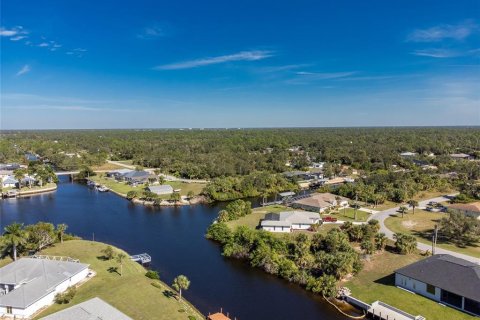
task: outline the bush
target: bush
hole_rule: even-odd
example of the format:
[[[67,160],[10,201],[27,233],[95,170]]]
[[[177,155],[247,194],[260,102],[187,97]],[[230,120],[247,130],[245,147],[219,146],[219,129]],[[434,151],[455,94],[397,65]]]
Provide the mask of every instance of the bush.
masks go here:
[[[55,302],[59,304],[68,304],[74,297],[76,293],[76,287],[72,286],[62,293],[58,293],[55,297]]]
[[[148,270],[145,275],[146,277],[151,279],[158,280],[160,279],[160,277],[157,271],[152,270]]]

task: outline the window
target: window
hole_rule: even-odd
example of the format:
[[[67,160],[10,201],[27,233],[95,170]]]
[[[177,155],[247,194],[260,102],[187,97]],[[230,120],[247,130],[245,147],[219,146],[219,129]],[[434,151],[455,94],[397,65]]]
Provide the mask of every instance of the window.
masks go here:
[[[442,289],[441,292],[441,301],[456,307],[458,308],[462,308],[462,297],[458,295]]]
[[[464,310],[468,311],[477,315],[480,315],[480,302],[475,301],[467,298],[465,298],[465,301]]]
[[[435,286],[428,284],[427,285],[426,291],[430,294],[435,295]]]
[[[7,311],[8,314],[12,314],[13,312],[12,311],[12,307],[10,306],[8,306],[6,307]]]

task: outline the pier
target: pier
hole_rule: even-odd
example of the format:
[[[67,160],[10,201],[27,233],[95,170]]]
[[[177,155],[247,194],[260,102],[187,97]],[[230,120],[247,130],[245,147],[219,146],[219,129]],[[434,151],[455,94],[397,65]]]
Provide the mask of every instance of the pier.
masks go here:
[[[152,260],[150,255],[146,253],[141,253],[143,254],[134,255],[130,256],[130,258],[131,260],[139,263],[143,265],[146,264],[150,263],[151,261]]]

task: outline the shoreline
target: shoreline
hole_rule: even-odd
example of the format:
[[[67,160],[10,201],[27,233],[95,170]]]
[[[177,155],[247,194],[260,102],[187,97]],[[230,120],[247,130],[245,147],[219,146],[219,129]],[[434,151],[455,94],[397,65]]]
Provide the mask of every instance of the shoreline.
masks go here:
[[[58,185],[56,183],[55,186],[46,188],[29,190],[21,191],[17,189],[12,189],[16,191],[16,196],[14,197],[25,197],[34,195],[38,195],[40,194],[53,192],[57,190],[58,189]],[[2,193],[2,197],[3,199],[3,195],[6,193]],[[8,198],[10,197],[6,197],[4,198]]]

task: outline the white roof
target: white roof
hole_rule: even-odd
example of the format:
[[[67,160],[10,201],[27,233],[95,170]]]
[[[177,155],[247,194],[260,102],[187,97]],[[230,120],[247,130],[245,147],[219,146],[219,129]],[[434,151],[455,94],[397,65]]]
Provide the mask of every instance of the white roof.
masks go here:
[[[261,222],[261,226],[290,226],[293,224],[313,224],[317,222],[320,218],[320,214],[315,212],[299,211],[286,211],[276,214],[270,214],[266,215],[265,219]]]
[[[132,320],[132,319],[118,310],[101,299],[97,297],[86,301],[50,315],[40,319],[47,320]]]
[[[88,268],[87,264],[75,262],[42,259],[30,258],[22,258],[1,268],[0,269],[0,284],[8,284],[16,286],[17,288],[4,295],[0,295],[0,306],[10,306],[16,308],[24,309],[39,300],[46,295],[54,291],[57,286],[75,275]]]
[[[173,187],[169,185],[154,185],[148,187],[149,191],[158,194],[162,194],[173,193]]]

